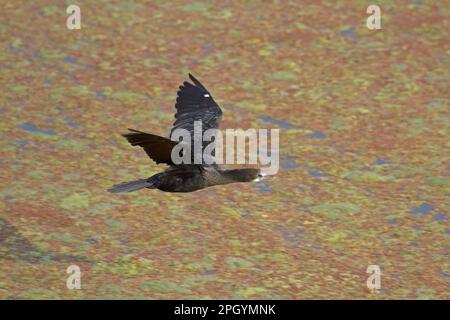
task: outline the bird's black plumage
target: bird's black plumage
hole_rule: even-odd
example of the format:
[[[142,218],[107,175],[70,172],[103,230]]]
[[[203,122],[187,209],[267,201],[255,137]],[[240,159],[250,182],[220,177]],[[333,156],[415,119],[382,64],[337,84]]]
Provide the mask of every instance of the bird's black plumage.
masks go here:
[[[202,121],[202,133],[209,129],[217,129],[219,128],[222,115],[222,111],[211,95],[201,83],[190,74],[189,75],[190,79],[194,82],[194,85],[188,82],[184,82],[177,94],[177,98],[175,106],[176,110],[175,119],[171,133],[177,129],[187,129],[191,134],[192,138],[194,135],[194,121]]]
[[[144,188],[157,189],[168,192],[191,192],[211,186],[231,183],[252,181],[261,176],[259,169],[250,168],[230,170],[222,170],[218,165],[194,164],[184,164],[178,165],[174,164],[171,158],[172,148],[179,143],[163,137],[132,129],[123,135],[131,145],[142,147],[148,156],[157,163],[164,163],[170,166],[166,170],[147,179],[142,179],[117,185],[107,191],[116,192],[130,192]],[[190,133],[193,146],[194,132],[194,121],[201,121],[202,127],[202,134],[209,129],[219,129],[222,116],[222,111],[209,92],[193,75],[189,74],[189,78],[194,83],[184,82],[177,94],[175,120],[171,134],[177,129],[185,129]]]

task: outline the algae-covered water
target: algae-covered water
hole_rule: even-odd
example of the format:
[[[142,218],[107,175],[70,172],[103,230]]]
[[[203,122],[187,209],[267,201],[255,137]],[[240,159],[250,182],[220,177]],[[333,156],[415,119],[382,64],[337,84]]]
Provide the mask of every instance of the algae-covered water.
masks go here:
[[[448,288],[450,269],[448,250],[450,232],[449,123],[449,4],[444,1],[377,1],[382,13],[382,30],[369,30],[366,25],[368,1],[208,1],[191,3],[184,1],[76,1],[81,10],[81,30],[66,29],[66,9],[70,1],[3,1],[0,16],[0,153],[0,298],[45,299],[145,298],[284,299],[405,299],[450,298]],[[118,195],[104,191],[114,184],[149,176],[165,168],[150,161],[142,150],[131,147],[120,135],[130,127],[166,136],[171,130],[177,88],[190,72],[200,79],[224,110],[223,128],[280,128],[280,169],[276,177],[259,183],[215,187],[189,194],[173,194],[150,190]],[[81,290],[69,290],[66,285],[68,266],[77,265],[81,271]],[[368,265],[378,265],[381,271],[381,288],[371,290],[366,286]]]

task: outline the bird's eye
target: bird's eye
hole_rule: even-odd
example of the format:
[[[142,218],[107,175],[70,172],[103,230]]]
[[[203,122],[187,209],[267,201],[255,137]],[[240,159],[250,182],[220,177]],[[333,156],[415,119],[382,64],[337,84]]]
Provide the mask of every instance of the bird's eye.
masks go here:
[[[211,96],[208,94],[204,94],[204,97],[209,98]]]

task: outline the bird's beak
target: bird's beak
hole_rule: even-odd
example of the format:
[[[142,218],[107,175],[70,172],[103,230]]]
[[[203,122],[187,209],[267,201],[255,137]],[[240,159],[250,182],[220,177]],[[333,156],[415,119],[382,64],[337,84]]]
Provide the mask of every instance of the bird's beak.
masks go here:
[[[260,175],[253,181],[258,182],[259,182],[266,178],[267,176],[268,175],[264,173],[260,173]]]

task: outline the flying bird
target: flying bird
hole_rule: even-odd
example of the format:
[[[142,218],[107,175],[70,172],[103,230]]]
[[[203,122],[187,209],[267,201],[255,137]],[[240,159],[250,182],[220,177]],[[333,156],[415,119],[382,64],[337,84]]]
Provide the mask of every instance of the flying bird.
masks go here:
[[[145,188],[156,189],[167,192],[191,192],[213,186],[241,182],[261,181],[263,175],[259,168],[245,168],[226,170],[215,163],[207,165],[204,161],[200,164],[175,164],[172,160],[171,154],[173,148],[178,142],[156,135],[128,128],[129,132],[122,134],[131,145],[141,147],[152,160],[158,164],[163,163],[169,165],[167,169],[148,178],[119,184],[112,187],[108,191],[113,193],[130,192]],[[222,111],[209,92],[193,75],[189,74],[189,78],[193,83],[185,81],[177,93],[175,121],[171,133],[178,129],[186,129],[194,138],[194,121],[201,121],[202,127],[202,134],[209,129],[219,129],[222,116]]]

